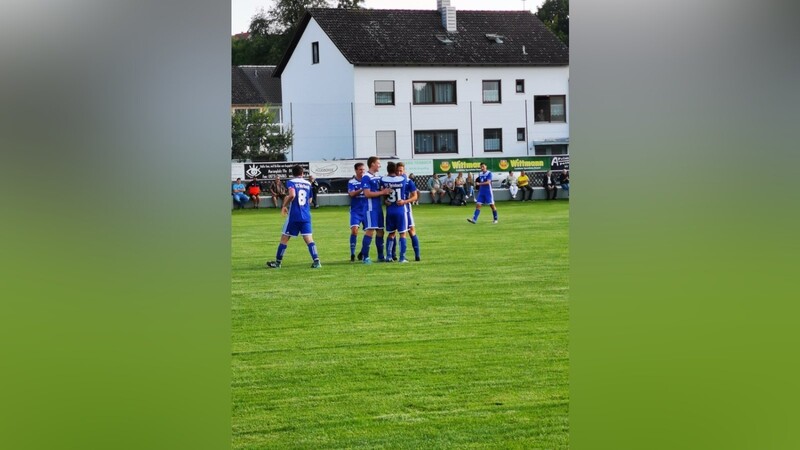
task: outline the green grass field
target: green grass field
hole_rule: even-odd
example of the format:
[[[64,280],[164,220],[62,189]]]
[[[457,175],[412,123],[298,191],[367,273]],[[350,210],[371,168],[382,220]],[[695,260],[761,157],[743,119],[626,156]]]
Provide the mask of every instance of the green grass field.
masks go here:
[[[274,258],[284,218],[274,209],[232,211],[232,448],[523,448],[568,449],[568,330],[568,201],[528,203],[498,202],[499,224],[492,224],[490,208],[483,209],[477,226],[466,222],[474,206],[421,205],[414,208],[422,255],[422,262],[361,264],[349,262],[349,213],[347,207],[330,207],[313,210],[314,236],[323,267],[313,271],[306,245],[300,238],[291,238],[281,269],[265,269],[264,262]],[[409,239],[408,256],[414,260]],[[374,245],[370,255],[377,260]]]

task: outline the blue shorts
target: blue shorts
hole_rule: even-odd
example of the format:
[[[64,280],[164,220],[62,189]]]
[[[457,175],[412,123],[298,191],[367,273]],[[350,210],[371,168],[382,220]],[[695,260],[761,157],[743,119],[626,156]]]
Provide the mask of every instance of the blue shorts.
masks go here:
[[[312,235],[312,227],[310,222],[291,222],[287,220],[284,226],[282,234],[290,236],[307,235]]]
[[[407,214],[405,208],[401,207],[397,208],[387,208],[386,225],[386,231],[390,233],[395,232],[403,233],[407,231]]]
[[[355,211],[351,209],[350,214],[350,227],[358,227],[359,225],[366,229],[366,220],[365,215],[366,215],[364,210],[359,211]]]
[[[476,197],[476,204],[494,204],[493,195],[491,190],[486,191],[484,190],[480,190]]]
[[[384,229],[384,218],[382,209],[378,208],[377,210],[365,210],[365,216],[366,224],[365,229]]]
[[[406,215],[407,225],[409,229],[415,227],[414,220],[411,205],[407,205]]]

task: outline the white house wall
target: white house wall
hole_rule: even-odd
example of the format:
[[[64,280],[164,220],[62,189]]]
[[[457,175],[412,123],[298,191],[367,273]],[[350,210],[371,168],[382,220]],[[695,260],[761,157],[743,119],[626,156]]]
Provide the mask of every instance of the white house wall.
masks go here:
[[[311,19],[281,76],[281,80],[284,115],[284,123],[291,125],[294,132],[294,144],[288,156],[290,160],[301,161],[354,157],[351,106],[354,98],[353,67],[344,57],[321,29],[315,20]],[[319,63],[312,64],[312,42],[319,42]]]
[[[533,153],[530,146],[533,141],[568,138],[570,109],[567,104],[567,123],[534,123],[534,95],[565,95],[569,105],[568,79],[569,67],[455,67],[355,67],[355,125],[356,157],[367,157],[375,153],[375,131],[380,130],[396,130],[397,155],[400,159],[429,158],[524,156]],[[413,154],[413,130],[458,129],[458,154]],[[412,81],[449,81],[456,80],[457,105],[412,105]],[[395,84],[395,106],[374,105],[374,80],[393,80]],[[484,152],[483,128],[503,128],[503,152]],[[501,104],[483,104],[482,99],[482,81],[501,79]],[[526,141],[517,142],[517,128],[527,128]],[[516,79],[525,79],[525,93],[516,93]]]

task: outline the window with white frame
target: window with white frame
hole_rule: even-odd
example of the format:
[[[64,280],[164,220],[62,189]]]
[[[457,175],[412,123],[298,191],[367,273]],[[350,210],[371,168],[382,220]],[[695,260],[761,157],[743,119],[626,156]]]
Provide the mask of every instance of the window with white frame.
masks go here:
[[[456,81],[416,81],[412,83],[413,89],[413,104],[419,105],[434,104],[456,104],[457,99],[456,92]]]
[[[484,151],[489,152],[502,152],[502,128],[488,128],[484,130]]]
[[[482,84],[483,94],[483,103],[501,103],[501,94],[500,90],[501,84],[500,80],[484,80]]]
[[[550,96],[534,96],[535,122],[566,122],[566,96],[562,95],[554,95]]]
[[[375,96],[375,105],[395,105],[395,92],[394,81],[383,81],[377,80],[374,82]]]
[[[458,141],[457,130],[420,130],[414,132],[414,150],[415,154],[446,153],[458,153]]]
[[[376,131],[376,152],[377,156],[396,156],[396,130],[386,130],[384,131]]]
[[[516,93],[524,93],[525,91],[525,80],[523,79],[517,79],[516,81],[516,85],[515,90],[516,88]]]

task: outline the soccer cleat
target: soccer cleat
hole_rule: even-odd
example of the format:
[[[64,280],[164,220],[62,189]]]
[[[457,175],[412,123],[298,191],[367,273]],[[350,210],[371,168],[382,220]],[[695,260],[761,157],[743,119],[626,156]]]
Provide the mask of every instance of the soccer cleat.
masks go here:
[[[361,261],[365,258],[364,257],[362,253],[358,253],[357,258],[360,262]]]
[[[399,260],[399,263],[406,263],[410,262],[405,258],[403,258]]]
[[[467,221],[473,224],[476,224],[475,220],[471,219],[473,218],[468,218]]]
[[[352,254],[350,256],[350,262],[354,262],[355,260],[355,256],[356,255]]]
[[[363,265],[364,264],[372,264],[372,262],[370,258],[368,257],[364,258],[362,260]]]
[[[492,220],[494,221],[491,223],[496,224],[498,223],[498,220]]]
[[[281,268],[281,262],[279,261],[270,261],[266,263],[266,267],[269,268]]]
[[[394,261],[397,261],[398,259],[396,255],[393,255],[391,259]]]
[[[385,263],[389,263],[393,262],[393,260],[389,258],[383,258],[385,259],[381,259],[380,261]]]
[[[420,257],[419,256],[415,256],[415,261],[421,261]]]
[[[314,260],[311,266],[312,269],[316,268],[320,268],[322,267],[320,261],[318,260]]]

